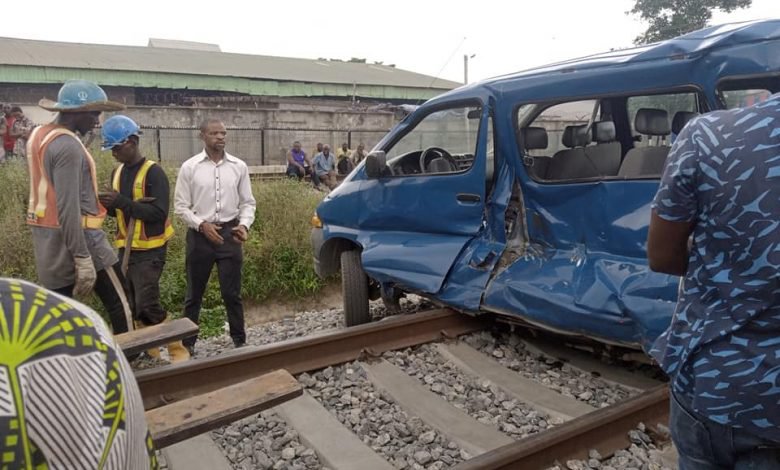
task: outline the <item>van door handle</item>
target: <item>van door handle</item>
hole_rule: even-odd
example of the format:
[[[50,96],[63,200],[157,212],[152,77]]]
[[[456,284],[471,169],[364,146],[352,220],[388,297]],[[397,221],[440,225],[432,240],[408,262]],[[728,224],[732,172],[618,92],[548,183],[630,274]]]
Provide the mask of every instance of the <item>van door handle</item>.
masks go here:
[[[481,201],[481,197],[480,196],[476,194],[466,193],[459,193],[456,197],[458,201],[462,202],[477,203]]]

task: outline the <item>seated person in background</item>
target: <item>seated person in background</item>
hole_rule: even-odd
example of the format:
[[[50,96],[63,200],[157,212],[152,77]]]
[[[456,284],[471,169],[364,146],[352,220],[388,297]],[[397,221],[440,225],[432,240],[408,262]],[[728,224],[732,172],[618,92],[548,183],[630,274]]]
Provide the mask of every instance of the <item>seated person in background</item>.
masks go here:
[[[330,151],[330,147],[327,144],[323,146],[322,152],[316,155],[313,161],[314,173],[314,185],[319,189],[320,182],[324,182],[329,189],[334,189],[337,185],[337,181],[335,169],[335,160],[333,155]]]
[[[311,167],[310,162],[306,154],[302,149],[300,141],[295,141],[291,149],[287,155],[287,168],[286,173],[288,177],[297,177],[300,181],[307,175],[311,175]]]
[[[132,371],[104,321],[98,314],[79,302],[22,280],[0,278],[0,412],[0,434],[3,438],[3,468],[24,468],[142,470],[159,468],[152,440],[146,424],[142,399]]]
[[[357,148],[352,154],[352,159],[355,166],[356,166],[367,156],[367,152],[365,150],[364,144],[360,143]]]
[[[346,175],[350,173],[355,166],[351,158],[352,152],[346,148],[348,144],[344,143],[337,153],[337,169],[339,175]]]
[[[342,146],[336,152],[336,159],[339,160],[345,157],[347,157],[347,158],[351,157],[352,151],[348,148],[348,144],[346,142],[342,144]]]

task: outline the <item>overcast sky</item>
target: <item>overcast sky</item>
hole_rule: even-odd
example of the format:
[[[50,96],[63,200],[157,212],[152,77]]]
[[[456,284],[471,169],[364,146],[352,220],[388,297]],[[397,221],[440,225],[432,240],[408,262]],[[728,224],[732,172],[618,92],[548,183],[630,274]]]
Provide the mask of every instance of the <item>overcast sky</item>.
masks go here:
[[[556,61],[632,45],[633,40],[646,26],[626,13],[633,4],[633,0],[528,0],[524,1],[474,0],[470,1],[394,0],[383,2],[364,0],[303,1],[297,0],[265,1],[230,0],[206,1],[135,0],[128,2],[42,0],[37,2],[3,2],[1,36],[48,40],[146,46],[149,37],[216,43],[226,52],[309,58],[361,58],[395,64],[401,68],[457,81],[463,81],[463,54],[477,54],[469,63],[469,80],[473,81]],[[718,23],[780,16],[777,0],[753,0],[752,8],[727,15],[717,14],[713,23]],[[32,5],[35,11],[26,11]]]

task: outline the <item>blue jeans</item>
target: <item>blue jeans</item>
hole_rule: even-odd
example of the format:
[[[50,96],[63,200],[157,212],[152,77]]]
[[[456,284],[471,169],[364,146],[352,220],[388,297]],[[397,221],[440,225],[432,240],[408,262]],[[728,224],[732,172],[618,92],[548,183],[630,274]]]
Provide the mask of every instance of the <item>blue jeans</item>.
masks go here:
[[[763,439],[740,429],[719,424],[704,417],[693,411],[685,399],[672,393],[670,401],[670,427],[673,441],[678,451],[680,470],[745,470],[752,469],[759,470],[780,469],[780,443]]]

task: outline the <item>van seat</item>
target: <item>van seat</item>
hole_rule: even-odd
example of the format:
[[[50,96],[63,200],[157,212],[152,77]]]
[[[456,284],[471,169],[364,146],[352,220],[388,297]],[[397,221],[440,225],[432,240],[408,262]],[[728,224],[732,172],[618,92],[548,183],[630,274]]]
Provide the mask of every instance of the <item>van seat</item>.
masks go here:
[[[696,112],[680,111],[673,116],[672,125],[671,129],[673,134],[678,135],[682,130],[688,122],[700,114]]]
[[[547,179],[547,174],[550,163],[552,159],[548,156],[531,156],[527,154],[531,150],[546,150],[549,144],[547,130],[543,127],[527,127],[520,130],[520,137],[522,145],[525,151],[525,157],[531,159],[532,165],[527,166],[528,172],[533,176],[539,179]]]
[[[548,179],[553,180],[563,180],[585,178],[599,176],[599,172],[595,165],[589,160],[584,147],[588,145],[591,141],[591,134],[588,130],[587,124],[583,125],[569,126],[564,128],[562,140],[563,145],[568,148],[556,153],[553,157],[547,173]]]
[[[618,176],[629,178],[660,176],[663,170],[666,158],[671,147],[665,144],[657,146],[635,147],[627,153],[619,169]],[[660,109],[642,108],[637,111],[635,119],[635,130],[641,134],[652,137],[666,137],[672,132],[667,111]]]
[[[585,148],[586,155],[589,159],[597,168],[601,176],[616,176],[619,170],[621,161],[621,144],[616,141],[616,131],[614,122],[610,121],[593,122],[592,133],[592,139],[596,142],[596,146],[590,146]]]

